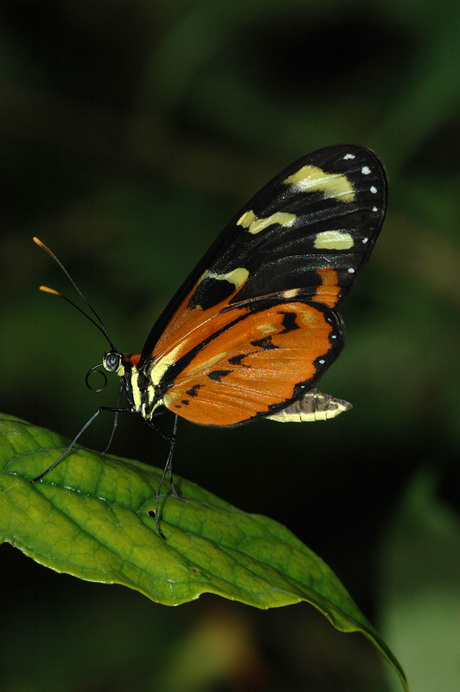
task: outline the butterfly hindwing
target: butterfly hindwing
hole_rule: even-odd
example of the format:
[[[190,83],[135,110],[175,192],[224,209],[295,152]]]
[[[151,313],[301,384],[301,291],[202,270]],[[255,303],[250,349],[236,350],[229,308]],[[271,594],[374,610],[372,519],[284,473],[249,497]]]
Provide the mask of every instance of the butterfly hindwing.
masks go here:
[[[136,367],[156,388],[156,397],[163,395],[163,405],[189,420],[209,425],[235,425],[279,410],[303,396],[335,358],[343,345],[343,330],[336,309],[350,289],[367,259],[379,233],[385,214],[387,187],[385,171],[379,159],[368,148],[352,145],[337,145],[314,152],[294,163],[273,179],[234,217],[179,290],[153,327]]]
[[[159,383],[160,388],[165,388],[164,405],[174,412],[196,423],[221,426],[236,425],[276,411],[309,389],[326,367],[338,354],[342,344],[340,319],[326,306],[313,304],[298,291],[293,290],[261,298],[257,298],[225,308],[182,341],[183,355],[174,354],[174,364],[168,367]]]

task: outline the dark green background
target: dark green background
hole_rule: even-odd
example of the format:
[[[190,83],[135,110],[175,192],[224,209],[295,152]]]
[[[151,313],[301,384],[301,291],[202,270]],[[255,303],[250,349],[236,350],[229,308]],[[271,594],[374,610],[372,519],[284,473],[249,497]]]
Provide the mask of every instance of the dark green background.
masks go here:
[[[346,350],[323,379],[320,387],[355,404],[353,411],[327,424],[292,426],[263,422],[230,431],[209,430],[180,421],[174,470],[247,511],[266,514],[285,524],[329,563],[396,653],[417,692],[458,690],[460,675],[454,644],[460,604],[459,567],[459,397],[460,7],[458,1],[404,0],[375,3],[355,1],[164,0],[33,1],[3,0],[0,11],[2,249],[1,256],[1,409],[72,437],[98,405],[116,403],[116,382],[103,394],[90,393],[83,383],[87,369],[101,360],[106,345],[100,334],[67,305],[37,291],[39,283],[73,294],[58,268],[30,240],[36,234],[59,255],[104,320],[119,349],[139,352],[155,317],[227,221],[271,177],[291,161],[316,148],[339,142],[364,143],[377,151],[387,165],[390,181],[389,213],[380,239],[344,310],[348,339]],[[1,548],[2,580],[0,674],[5,692],[54,690],[269,691],[361,692],[396,689],[399,683],[369,644],[357,636],[339,634],[307,605],[263,613],[210,597],[176,609],[157,606],[122,588],[89,584],[44,570],[7,545]],[[112,451],[162,466],[168,447],[138,417],[122,417]],[[84,444],[103,449],[112,424],[108,415],[89,429]]]

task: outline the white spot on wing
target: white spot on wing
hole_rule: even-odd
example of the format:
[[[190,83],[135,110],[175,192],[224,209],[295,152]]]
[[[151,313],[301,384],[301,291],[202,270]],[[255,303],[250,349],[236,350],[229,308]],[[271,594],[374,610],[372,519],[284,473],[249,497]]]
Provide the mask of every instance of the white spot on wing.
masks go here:
[[[372,194],[376,194],[377,192],[377,188],[374,186],[372,186],[370,187],[370,191]]]
[[[364,166],[361,170],[361,173],[364,175],[369,175],[371,171],[369,167],[368,166]]]
[[[355,155],[350,153],[348,154],[346,154],[343,158],[344,160],[355,159]]]

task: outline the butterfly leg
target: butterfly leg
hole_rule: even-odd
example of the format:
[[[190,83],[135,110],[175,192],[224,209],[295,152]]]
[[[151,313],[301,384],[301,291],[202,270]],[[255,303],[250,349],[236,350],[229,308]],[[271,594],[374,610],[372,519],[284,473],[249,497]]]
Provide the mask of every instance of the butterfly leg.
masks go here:
[[[99,414],[102,411],[113,411],[117,413],[122,412],[129,412],[132,410],[128,408],[110,407],[99,407],[96,411],[80,430],[63,453],[44,471],[36,477],[32,479],[33,483],[40,481],[66,457],[70,452],[78,440]]]
[[[114,438],[116,430],[118,426],[118,414],[121,413],[119,409],[121,400],[122,392],[122,386],[120,386],[117,402],[112,430],[108,441],[106,446],[101,454],[107,454],[110,448]],[[128,409],[121,409],[122,413]]]
[[[168,434],[158,428],[152,420],[147,420],[148,424],[152,427],[165,439],[169,442],[170,446],[166,463],[158,484],[155,497],[155,523],[160,536],[165,540],[166,540],[160,526],[159,507],[161,488],[166,477],[168,474],[171,489],[176,499],[185,502],[189,501],[185,498],[181,497],[178,493],[175,486],[172,473],[172,461],[176,437],[178,417],[177,414],[174,419],[173,430],[172,434]]]
[[[170,449],[168,455],[167,461],[165,467],[165,473],[167,470],[169,477],[171,489],[175,497],[180,500],[185,502],[188,500],[180,496],[177,491],[175,487],[172,472],[172,461],[176,438],[178,420],[178,416],[176,414],[174,418],[173,431],[170,440]]]

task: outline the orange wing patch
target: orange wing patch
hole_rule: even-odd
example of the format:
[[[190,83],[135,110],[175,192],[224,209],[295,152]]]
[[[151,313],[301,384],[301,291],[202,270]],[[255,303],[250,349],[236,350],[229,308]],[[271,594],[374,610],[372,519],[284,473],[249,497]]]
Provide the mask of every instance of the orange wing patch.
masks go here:
[[[171,383],[163,398],[166,407],[193,422],[206,425],[227,426],[237,424],[267,413],[297,395],[296,385],[313,382],[323,370],[323,356],[328,355],[328,364],[335,355],[330,352],[339,349],[339,340],[334,332],[340,328],[330,312],[299,301],[278,302],[258,311],[254,310],[254,303],[232,307],[215,316],[186,338],[187,354],[174,366],[179,372],[170,372]],[[160,359],[151,374],[153,381],[157,380],[156,371],[168,377]]]
[[[319,302],[332,308],[334,308],[338,303],[340,291],[339,280],[337,271],[331,268],[324,268],[322,269],[317,269],[316,272],[320,278],[321,284],[317,286],[316,291],[312,299],[316,302]]]

